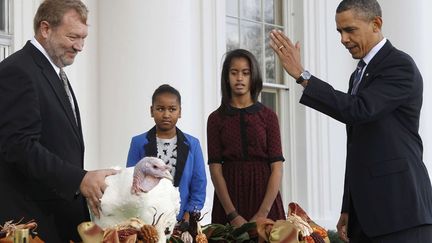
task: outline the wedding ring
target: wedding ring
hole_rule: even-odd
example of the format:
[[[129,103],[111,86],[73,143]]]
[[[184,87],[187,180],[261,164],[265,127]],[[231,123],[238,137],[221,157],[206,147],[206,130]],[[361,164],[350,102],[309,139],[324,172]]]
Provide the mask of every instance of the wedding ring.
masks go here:
[[[284,45],[282,45],[277,49],[282,50],[280,49],[284,48]]]

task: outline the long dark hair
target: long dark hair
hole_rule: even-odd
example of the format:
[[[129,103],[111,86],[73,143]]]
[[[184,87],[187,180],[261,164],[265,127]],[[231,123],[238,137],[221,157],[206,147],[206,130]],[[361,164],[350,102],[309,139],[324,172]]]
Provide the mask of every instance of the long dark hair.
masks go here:
[[[232,60],[236,58],[244,58],[248,60],[250,68],[250,91],[253,102],[257,102],[258,97],[262,89],[263,85],[261,73],[258,63],[254,55],[250,52],[246,50],[242,49],[236,49],[226,53],[225,59],[223,63],[221,78],[221,90],[222,94],[221,107],[223,109],[229,105],[232,97],[231,93],[231,89],[229,81],[229,73],[231,65]]]

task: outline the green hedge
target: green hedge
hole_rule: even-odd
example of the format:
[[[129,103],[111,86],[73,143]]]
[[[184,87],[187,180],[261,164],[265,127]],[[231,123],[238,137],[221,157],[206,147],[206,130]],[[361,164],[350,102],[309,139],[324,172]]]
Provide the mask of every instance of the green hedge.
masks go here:
[[[327,233],[328,231],[328,236],[330,240],[331,243],[345,243],[341,240],[340,240],[338,235],[336,231],[334,230],[328,230]]]

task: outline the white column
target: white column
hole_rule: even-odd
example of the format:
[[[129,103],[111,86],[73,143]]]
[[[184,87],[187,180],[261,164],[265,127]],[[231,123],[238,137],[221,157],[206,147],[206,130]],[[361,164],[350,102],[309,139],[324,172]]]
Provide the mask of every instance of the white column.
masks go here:
[[[203,116],[200,122],[203,136],[201,140],[205,161],[207,164],[207,149],[206,130],[207,116],[220,105],[221,92],[220,87],[220,83],[222,64],[222,58],[226,48],[225,41],[225,1],[202,0],[200,1],[201,7],[201,28],[201,53],[202,61],[200,67],[202,71],[202,78],[201,78],[203,86],[201,100],[203,104]],[[211,222],[211,214],[214,192],[214,188],[210,176],[208,166],[206,166],[207,182],[207,193],[205,205],[201,214],[208,213],[203,220],[202,224],[207,224]]]
[[[33,23],[33,18],[39,5],[41,0],[11,0],[12,6],[12,11],[13,21],[12,26],[14,39],[13,37],[13,52],[14,52],[22,48],[28,40],[29,40],[34,36]]]

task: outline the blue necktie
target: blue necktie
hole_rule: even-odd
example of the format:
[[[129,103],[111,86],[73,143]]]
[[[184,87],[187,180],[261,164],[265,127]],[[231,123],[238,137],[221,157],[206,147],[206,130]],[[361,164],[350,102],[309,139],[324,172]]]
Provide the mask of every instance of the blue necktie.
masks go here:
[[[356,94],[361,80],[362,72],[363,68],[365,67],[366,63],[361,59],[359,62],[355,71],[353,82],[353,84],[351,92],[352,95]]]

